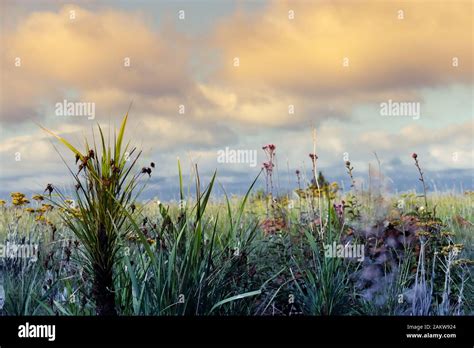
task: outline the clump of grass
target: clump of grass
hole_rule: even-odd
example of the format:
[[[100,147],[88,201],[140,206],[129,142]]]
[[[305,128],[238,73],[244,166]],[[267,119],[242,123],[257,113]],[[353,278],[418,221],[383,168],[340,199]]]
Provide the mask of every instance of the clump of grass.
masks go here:
[[[221,217],[219,210],[215,211],[216,215],[209,215],[210,198],[215,184],[216,174],[215,172],[206,188],[202,191],[200,178],[196,167],[196,196],[194,203],[184,195],[180,163],[178,162],[181,201],[186,200],[187,204],[181,204],[177,210],[160,203],[157,210],[151,208],[143,210],[140,216],[143,222],[141,226],[134,224],[133,233],[136,238],[132,238],[127,247],[129,251],[124,257],[123,267],[119,278],[121,303],[125,306],[125,314],[146,315],[197,315],[237,313],[250,314],[250,310],[241,301],[260,294],[260,284],[254,284],[249,278],[249,261],[257,232],[258,221],[243,221],[244,208],[254,182],[235,210],[226,195],[225,214]]]
[[[122,122],[119,132],[114,137],[112,146],[110,145],[111,139],[106,140],[100,125],[98,126],[100,144],[96,145],[95,136],[92,147],[85,139],[85,148],[81,151],[77,149],[65,139],[46,129],[70,150],[75,157],[78,168],[77,173],[68,166],[71,175],[74,180],[76,189],[73,195],[77,207],[71,207],[69,200],[59,189],[51,185],[47,187],[50,194],[54,190],[56,195],[50,198],[53,203],[61,208],[65,213],[61,215],[62,220],[69,228],[82,246],[80,250],[85,262],[84,266],[93,279],[92,291],[98,315],[117,315],[115,299],[114,278],[114,268],[121,245],[121,241],[130,229],[130,212],[141,189],[136,191],[140,176],[151,173],[151,168],[146,168],[136,173],[132,173],[140,154],[134,156],[135,148],[130,150],[129,143],[123,147],[123,139],[128,117],[128,112]]]

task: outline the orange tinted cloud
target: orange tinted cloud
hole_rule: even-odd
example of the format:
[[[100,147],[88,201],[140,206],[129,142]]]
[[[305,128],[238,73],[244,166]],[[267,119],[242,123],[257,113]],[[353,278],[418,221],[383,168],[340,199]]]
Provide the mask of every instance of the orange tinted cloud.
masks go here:
[[[192,82],[186,68],[188,61],[187,46],[181,42],[185,38],[166,27],[162,27],[159,33],[153,30],[150,22],[146,16],[138,12],[124,12],[113,10],[105,10],[93,12],[74,6],[63,6],[58,12],[34,12],[19,22],[16,28],[2,36],[5,42],[5,51],[2,57],[3,84],[9,87],[2,92],[3,120],[18,120],[28,118],[27,114],[18,114],[19,110],[29,110],[30,115],[37,106],[50,100],[61,100],[65,93],[72,91],[81,94],[86,91],[90,97],[117,94],[130,96],[124,102],[127,106],[134,94],[163,98],[175,96],[188,92],[192,87]],[[116,103],[117,99],[104,98],[104,102]],[[17,58],[21,59],[21,67],[16,67],[15,63]]]
[[[392,1],[276,1],[259,14],[237,13],[231,20],[227,19],[219,25],[214,43],[223,50],[224,65],[219,77],[227,80],[230,85],[264,86],[294,94],[327,95],[365,91],[369,93],[376,91],[414,88],[459,82],[472,83],[473,64],[472,55],[472,1],[412,1],[403,3]],[[233,66],[233,60],[237,56],[241,65],[237,68]],[[453,57],[457,57],[458,67],[452,65]],[[293,11],[295,19],[289,19],[289,11]],[[342,66],[346,57],[348,66]]]

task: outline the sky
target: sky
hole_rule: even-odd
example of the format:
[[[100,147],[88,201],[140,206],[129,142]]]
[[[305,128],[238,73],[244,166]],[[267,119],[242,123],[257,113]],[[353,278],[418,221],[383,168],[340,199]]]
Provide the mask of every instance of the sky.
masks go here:
[[[178,197],[177,158],[181,160],[186,176],[196,162],[204,182],[217,170],[219,181],[229,194],[244,194],[267,159],[261,146],[274,143],[276,147],[275,185],[281,194],[297,186],[295,171],[300,170],[309,178],[315,128],[318,168],[328,178],[346,188],[350,185],[343,163],[350,159],[359,185],[368,185],[368,176],[380,178],[386,191],[391,193],[420,188],[411,154],[415,151],[426,173],[431,191],[472,190],[474,157],[473,80],[473,1],[334,1],[314,0],[274,1],[201,0],[193,1],[21,1],[1,0],[0,133],[0,197],[7,197],[11,191],[42,192],[47,183],[69,187],[72,182],[56,148],[72,166],[73,158],[40,125],[52,130],[81,147],[84,136],[90,137],[97,123],[109,130],[117,127],[132,102],[126,138],[143,151],[141,166],[155,161],[156,167],[144,196],[168,200]],[[227,149],[257,154],[256,163],[233,163],[231,158],[221,161],[218,154]],[[58,113],[57,104],[65,102],[94,104],[94,113]],[[263,175],[256,186],[265,187]]]

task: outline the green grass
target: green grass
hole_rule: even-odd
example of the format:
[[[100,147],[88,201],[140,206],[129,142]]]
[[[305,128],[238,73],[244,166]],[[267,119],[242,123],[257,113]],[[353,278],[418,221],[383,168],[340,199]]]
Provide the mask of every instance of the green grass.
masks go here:
[[[406,267],[386,290],[390,295],[385,303],[379,304],[362,299],[350,275],[361,266],[348,263],[341,259],[329,259],[322,256],[320,242],[310,228],[299,221],[299,208],[286,209],[287,218],[293,220],[290,228],[267,236],[260,226],[265,217],[265,203],[250,196],[244,206],[235,196],[229,201],[211,201],[213,182],[200,193],[199,205],[197,198],[187,197],[188,204],[183,210],[176,204],[167,205],[150,202],[134,212],[129,234],[120,240],[121,246],[114,263],[114,288],[118,315],[288,315],[292,313],[302,313],[310,315],[335,314],[349,315],[366,314],[371,315],[406,314],[406,304],[398,303],[397,296],[410,286],[414,275],[410,270],[409,259],[401,268]],[[5,241],[6,237],[20,239],[24,237],[40,244],[40,257],[37,262],[24,265],[2,261],[2,282],[6,296],[2,315],[95,315],[96,305],[89,295],[94,292],[92,277],[84,266],[82,243],[76,248],[72,243],[72,255],[69,263],[64,262],[64,249],[77,237],[61,217],[62,213],[58,208],[46,213],[24,213],[22,207],[0,207],[0,240]],[[465,246],[458,258],[472,259],[473,210],[471,196],[435,195],[429,199],[437,208],[437,214],[446,225],[445,229],[454,232],[454,243],[461,243]],[[472,284],[465,280],[462,314],[473,314]],[[462,280],[455,274],[453,278],[452,295],[453,311]],[[327,236],[328,242],[339,239],[337,232],[332,236]],[[47,222],[34,220],[39,215],[46,216]],[[52,240],[52,226],[56,227],[55,240]],[[391,203],[396,204],[398,198],[393,198]],[[52,259],[46,266],[45,259]],[[444,278],[441,272],[436,278]]]

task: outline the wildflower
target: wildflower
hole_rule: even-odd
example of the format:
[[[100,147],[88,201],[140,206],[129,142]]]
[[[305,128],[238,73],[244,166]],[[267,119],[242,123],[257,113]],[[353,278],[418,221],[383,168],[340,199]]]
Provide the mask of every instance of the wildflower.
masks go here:
[[[318,156],[314,153],[310,153],[309,156],[313,162],[317,160],[318,158]]]
[[[356,184],[353,174],[353,169],[355,168],[351,166],[351,162],[347,160],[346,162],[345,160],[345,166],[347,170],[347,174],[348,174],[351,180],[351,188],[354,188]]]
[[[431,233],[428,232],[423,230],[418,230],[415,234],[417,235],[415,236],[422,237],[427,237],[431,236]]]
[[[337,215],[340,218],[338,219],[343,219],[344,217],[344,204],[338,204],[334,203],[333,205]]]
[[[273,152],[276,148],[277,147],[273,144],[269,144],[264,146],[261,148],[267,152]]]
[[[12,200],[12,204],[16,206],[21,206],[27,204],[28,204],[31,202],[27,199],[26,199],[24,194],[23,193],[15,192],[11,194]]]
[[[44,199],[44,197],[42,195],[36,194],[32,196],[32,199],[38,201],[43,201]]]
[[[440,253],[444,255],[448,255],[451,250],[452,250],[452,245],[447,245],[449,246],[445,246],[442,248]]]
[[[147,173],[149,176],[150,177],[151,177],[151,173],[152,171],[150,167],[146,168],[148,167],[143,167],[141,171],[142,175],[143,174]]]
[[[5,205],[6,203],[6,201],[4,200],[0,200],[0,207]]]
[[[455,235],[455,234],[456,233],[452,232],[443,231],[442,233],[441,231],[441,236],[446,237],[451,237]]]
[[[156,240],[152,239],[153,238],[148,238],[147,240],[148,244],[153,245],[156,243]]]
[[[421,213],[426,209],[422,206],[418,208],[418,211]]]
[[[272,171],[274,166],[274,164],[270,162],[265,162],[263,163],[263,167],[267,172],[267,173]]]
[[[74,209],[72,209],[71,212],[73,216],[77,218],[81,218],[82,215],[80,209],[76,208]]]
[[[54,189],[52,184],[47,184],[46,188],[44,192],[48,191],[50,197]]]
[[[269,160],[269,162],[273,162],[273,158],[274,160],[276,146],[274,144],[270,144],[262,147],[262,148],[265,152],[266,153]]]
[[[441,253],[442,254],[446,256],[447,256],[452,252],[455,256],[459,254],[462,249],[463,251],[464,245],[462,244],[450,244],[452,245],[445,246],[442,248]]]
[[[27,212],[34,213],[35,211],[35,209],[31,208],[26,208],[25,211]]]
[[[416,160],[418,156],[416,153],[413,153],[412,156],[412,158]]]
[[[301,180],[300,171],[298,170],[296,170],[296,173],[298,185],[299,190],[301,190]]]
[[[138,236],[136,234],[132,234],[130,235],[126,238],[130,241],[134,241],[138,240]]]
[[[286,227],[286,224],[283,218],[277,218],[275,219],[268,219],[264,220],[262,224],[262,228],[265,234],[266,235],[270,235],[280,231]]]
[[[459,266],[466,266],[473,265],[474,263],[474,261],[469,259],[460,259],[455,261],[454,260],[454,265]]]
[[[35,221],[39,222],[43,222],[45,221],[45,217],[42,215],[40,215],[36,217],[35,220]]]
[[[266,190],[267,194],[272,194],[273,192],[273,182],[272,175],[274,166],[275,152],[276,146],[273,144],[269,144],[262,147],[266,154],[268,159],[268,162],[263,163],[263,168],[265,169],[266,173]],[[267,208],[267,215],[268,213],[268,206]]]
[[[42,206],[41,211],[45,212],[48,211],[53,210],[53,206],[51,204],[43,203]]]

